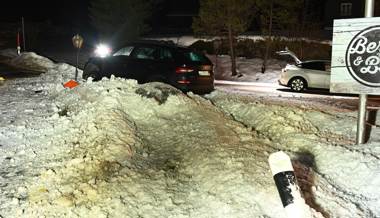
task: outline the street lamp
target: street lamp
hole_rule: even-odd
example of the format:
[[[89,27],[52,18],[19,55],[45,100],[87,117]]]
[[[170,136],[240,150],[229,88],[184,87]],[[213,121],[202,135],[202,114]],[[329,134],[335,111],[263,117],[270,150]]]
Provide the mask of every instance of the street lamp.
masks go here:
[[[75,81],[77,81],[78,74],[78,70],[79,54],[80,50],[83,44],[83,38],[78,34],[76,34],[72,39],[73,46],[77,49],[76,56],[76,62],[75,77]]]

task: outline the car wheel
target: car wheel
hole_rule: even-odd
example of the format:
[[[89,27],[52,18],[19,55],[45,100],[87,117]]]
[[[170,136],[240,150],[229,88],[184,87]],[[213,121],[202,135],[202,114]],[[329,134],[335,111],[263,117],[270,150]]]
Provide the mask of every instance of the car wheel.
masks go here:
[[[86,80],[90,77],[92,77],[94,81],[97,80],[98,80],[99,75],[100,71],[99,67],[97,65],[90,63],[86,64],[86,65],[84,69],[82,78]]]
[[[290,84],[291,91],[292,90],[298,92],[300,92],[307,88],[307,84],[306,80],[300,77],[296,77],[291,80],[289,84]]]

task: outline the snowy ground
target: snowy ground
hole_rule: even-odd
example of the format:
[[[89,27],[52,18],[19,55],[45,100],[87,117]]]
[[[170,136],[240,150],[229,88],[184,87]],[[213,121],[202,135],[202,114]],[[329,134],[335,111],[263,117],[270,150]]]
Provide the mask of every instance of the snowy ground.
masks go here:
[[[89,80],[72,90],[62,88],[62,84],[74,76],[74,68],[66,64],[56,64],[31,52],[9,60],[12,64],[45,71],[41,76],[8,80],[0,88],[0,167],[0,217],[189,217],[263,217],[279,218],[286,217],[267,163],[268,155],[280,149],[291,155],[300,186],[314,217],[380,217],[380,194],[377,190],[380,185],[380,144],[376,142],[360,146],[354,145],[356,125],[356,111],[331,105],[324,105],[293,99],[278,99],[230,94],[217,90],[203,97],[191,94],[186,95],[167,85],[159,83],[139,85],[135,81],[115,78],[94,83]]]
[[[256,82],[273,83],[277,83],[281,70],[281,69],[285,67],[287,63],[284,61],[273,59],[268,60],[267,65],[268,65],[264,74],[261,71],[263,60],[258,58],[252,59],[247,59],[243,57],[240,57],[236,59],[238,76],[231,76],[231,63],[230,56],[223,56],[225,55],[217,56],[212,55],[208,57],[214,63],[216,72],[215,79],[220,80],[224,80],[246,82]]]

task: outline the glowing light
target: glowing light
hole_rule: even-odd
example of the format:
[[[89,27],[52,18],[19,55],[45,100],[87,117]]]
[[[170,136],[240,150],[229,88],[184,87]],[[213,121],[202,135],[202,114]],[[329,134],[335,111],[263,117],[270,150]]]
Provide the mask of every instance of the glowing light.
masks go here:
[[[95,52],[95,54],[98,56],[103,58],[109,56],[111,54],[111,50],[110,47],[104,44],[100,44],[96,47]]]

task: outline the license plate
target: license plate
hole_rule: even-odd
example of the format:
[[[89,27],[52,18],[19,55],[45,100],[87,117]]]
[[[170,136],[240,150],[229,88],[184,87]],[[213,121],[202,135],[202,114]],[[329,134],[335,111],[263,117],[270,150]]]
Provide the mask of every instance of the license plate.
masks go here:
[[[210,72],[208,71],[198,71],[199,75],[202,76],[209,76],[210,74]]]

